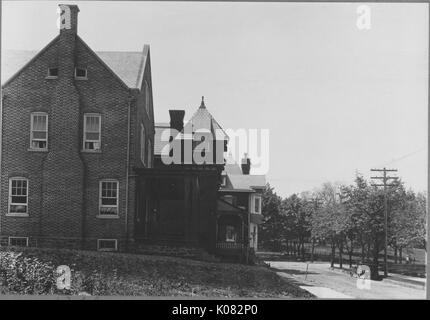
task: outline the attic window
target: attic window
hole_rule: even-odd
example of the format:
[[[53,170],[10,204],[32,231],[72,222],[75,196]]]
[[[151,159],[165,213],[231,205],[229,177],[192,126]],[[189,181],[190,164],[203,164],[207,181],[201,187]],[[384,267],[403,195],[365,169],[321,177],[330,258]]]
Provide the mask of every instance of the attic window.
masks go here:
[[[75,68],[75,79],[82,79],[86,80],[87,78],[87,69],[85,68]]]
[[[46,77],[51,78],[57,78],[58,76],[58,68],[54,67],[52,68],[48,68],[48,76]]]

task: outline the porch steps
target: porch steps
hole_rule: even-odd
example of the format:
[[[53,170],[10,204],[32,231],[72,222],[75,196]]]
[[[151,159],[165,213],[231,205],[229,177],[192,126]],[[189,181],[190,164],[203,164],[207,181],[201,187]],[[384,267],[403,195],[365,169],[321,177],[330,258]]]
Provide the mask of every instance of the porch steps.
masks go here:
[[[208,253],[208,252],[201,248],[189,246],[180,246],[160,244],[140,244],[135,244],[134,253],[148,255],[155,255],[175,257],[210,262],[219,262],[220,259]]]

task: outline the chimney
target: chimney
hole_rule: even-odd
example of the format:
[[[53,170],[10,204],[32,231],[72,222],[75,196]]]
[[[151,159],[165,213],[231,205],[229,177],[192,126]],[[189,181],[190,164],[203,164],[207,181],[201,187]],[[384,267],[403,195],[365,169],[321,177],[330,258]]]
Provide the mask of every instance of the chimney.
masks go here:
[[[185,112],[184,110],[169,110],[170,118],[170,128],[172,128],[180,132],[183,129],[184,125],[184,121],[183,123]]]
[[[79,7],[76,5],[59,4],[60,14],[59,23],[58,27],[60,28],[60,34],[66,34],[68,33],[77,34],[78,20]]]
[[[246,152],[244,155],[244,157],[241,162],[242,173],[245,175],[249,175],[250,171],[251,163],[250,158],[249,160],[248,156]]]
[[[60,33],[58,47],[58,56],[59,80],[72,82],[74,81],[76,40],[77,34],[77,27],[79,7],[74,5],[59,4],[60,13],[59,22]]]
[[[81,153],[82,143],[78,137],[82,131],[80,124],[82,120],[80,100],[80,95],[75,85],[74,74],[76,55],[76,46],[77,14],[79,10],[76,5],[60,5],[61,12],[60,21],[60,33],[57,45],[58,79],[52,83],[53,88],[49,103],[50,111],[49,120],[50,146],[42,164],[41,177],[43,184],[42,208],[40,218],[40,235],[42,240],[48,237],[57,238],[83,239],[86,233],[85,220],[85,206],[84,195],[86,191],[84,182],[85,172],[85,166]],[[82,246],[86,243],[82,241]]]

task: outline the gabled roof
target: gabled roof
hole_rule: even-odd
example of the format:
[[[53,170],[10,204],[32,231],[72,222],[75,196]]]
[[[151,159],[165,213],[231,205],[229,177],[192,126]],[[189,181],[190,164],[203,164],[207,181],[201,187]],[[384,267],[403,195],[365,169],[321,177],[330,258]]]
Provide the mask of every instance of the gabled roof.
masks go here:
[[[222,199],[218,198],[217,201],[217,211],[220,212],[220,211],[225,212],[230,212],[233,214],[242,213],[246,214],[247,212],[247,211],[228,202]]]
[[[114,74],[118,76],[121,81],[129,88],[136,88],[140,89],[144,70],[149,53],[149,46],[145,45],[142,52],[131,52],[107,51],[95,52],[102,62],[108,66]],[[44,51],[46,47],[40,51],[20,50],[2,50],[1,69],[1,83],[3,85],[26,66],[29,62],[39,54]],[[85,46],[87,44],[79,38]],[[57,39],[56,37],[50,44]]]
[[[266,185],[266,180],[264,175],[257,175],[229,174],[228,177],[231,184],[234,189],[240,189],[247,190],[245,189],[251,190],[257,188],[264,188]]]

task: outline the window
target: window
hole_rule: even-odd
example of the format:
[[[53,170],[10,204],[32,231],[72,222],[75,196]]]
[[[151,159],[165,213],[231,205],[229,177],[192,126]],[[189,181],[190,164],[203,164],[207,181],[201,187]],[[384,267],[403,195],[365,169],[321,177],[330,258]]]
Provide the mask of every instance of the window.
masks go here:
[[[145,165],[145,159],[146,135],[145,129],[142,123],[141,126],[140,143],[141,154],[140,155],[142,163]]]
[[[48,78],[57,78],[58,76],[58,68],[54,67],[52,68],[48,68]]]
[[[147,161],[147,167],[150,168],[151,168],[152,162],[152,144],[151,140],[148,140],[148,144]]]
[[[82,79],[86,80],[87,78],[87,69],[85,68],[75,68],[75,79]]]
[[[145,107],[148,115],[149,115],[150,109],[150,89],[148,84],[145,80]]]
[[[31,121],[30,144],[30,149],[41,149],[46,150],[48,141],[48,115],[45,113],[31,113]]]
[[[84,150],[100,150],[101,146],[101,116],[98,114],[84,114]]]
[[[261,196],[255,196],[254,199],[254,213],[261,213]]]
[[[24,247],[28,246],[28,237],[9,237],[8,242],[9,242],[9,246],[17,246]]]
[[[27,215],[28,199],[28,179],[24,178],[13,178],[9,180],[9,213],[12,214],[18,214],[16,215],[22,214]]]
[[[118,201],[119,185],[118,181],[112,180],[102,180],[99,187],[100,189],[99,212],[100,216],[118,215]]]
[[[228,225],[226,227],[226,242],[236,242],[236,234],[234,226]]]
[[[224,187],[226,186],[227,176],[221,176],[221,186],[225,186]]]
[[[117,240],[115,239],[98,239],[97,242],[97,247],[99,251],[116,251],[117,249]]]

